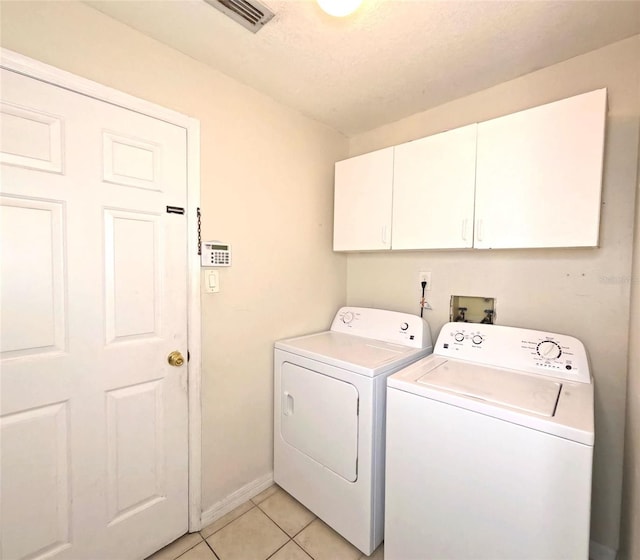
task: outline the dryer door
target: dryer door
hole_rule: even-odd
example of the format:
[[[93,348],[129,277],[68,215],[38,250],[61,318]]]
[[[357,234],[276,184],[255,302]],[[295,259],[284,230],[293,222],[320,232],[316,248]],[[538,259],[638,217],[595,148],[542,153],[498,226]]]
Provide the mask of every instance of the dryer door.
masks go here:
[[[358,407],[358,392],[354,385],[313,371],[288,362],[282,364],[281,399],[281,435],[287,443],[348,481],[353,482],[357,481]]]

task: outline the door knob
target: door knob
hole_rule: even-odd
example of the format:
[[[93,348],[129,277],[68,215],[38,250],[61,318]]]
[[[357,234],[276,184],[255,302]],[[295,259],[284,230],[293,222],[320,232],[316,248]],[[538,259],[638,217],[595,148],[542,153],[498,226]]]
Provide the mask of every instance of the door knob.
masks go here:
[[[182,355],[179,351],[172,351],[168,356],[168,360],[167,358],[168,363],[172,366],[179,367],[183,365],[184,361],[184,359]]]

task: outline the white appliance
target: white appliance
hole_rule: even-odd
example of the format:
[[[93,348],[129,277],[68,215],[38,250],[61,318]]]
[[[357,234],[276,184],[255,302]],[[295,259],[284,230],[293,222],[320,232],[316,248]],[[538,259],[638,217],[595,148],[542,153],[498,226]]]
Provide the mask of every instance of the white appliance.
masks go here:
[[[329,331],[276,342],[274,370],[275,381],[274,402],[274,478],[277,483],[365,554],[370,554],[382,541],[384,525],[384,450],[386,379],[392,373],[430,353],[432,349],[431,334],[426,321],[414,315],[370,308],[343,307],[337,312]]]
[[[588,559],[592,459],[594,439],[593,387],[586,350],[580,341],[572,337],[525,329],[479,324],[447,323],[440,332],[434,353],[388,378],[387,421],[385,560],[437,559],[442,560],[561,560]]]

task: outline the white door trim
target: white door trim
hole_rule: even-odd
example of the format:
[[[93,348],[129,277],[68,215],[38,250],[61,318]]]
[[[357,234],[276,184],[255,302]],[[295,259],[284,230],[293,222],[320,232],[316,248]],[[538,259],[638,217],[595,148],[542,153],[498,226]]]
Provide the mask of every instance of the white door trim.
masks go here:
[[[200,260],[197,254],[197,209],[200,204],[200,124],[198,120],[185,115],[40,62],[4,48],[0,48],[0,66],[7,69],[131,110],[183,127],[187,132],[187,193],[188,203],[187,216],[188,238],[188,335],[190,359],[188,363],[189,443],[189,529],[192,532],[201,529],[201,326],[200,303]]]

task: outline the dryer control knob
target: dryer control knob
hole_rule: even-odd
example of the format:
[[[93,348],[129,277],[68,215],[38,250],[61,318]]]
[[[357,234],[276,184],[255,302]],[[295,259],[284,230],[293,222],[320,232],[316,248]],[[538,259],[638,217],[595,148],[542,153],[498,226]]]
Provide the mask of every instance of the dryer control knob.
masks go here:
[[[354,319],[354,316],[352,312],[346,312],[342,317],[342,319],[343,323],[348,324]]]
[[[402,331],[407,331],[409,327],[409,324],[407,322],[403,322],[400,327]]]
[[[463,333],[458,332],[458,333],[455,334],[455,337],[454,337],[457,342],[461,342],[463,341],[465,337]]]
[[[478,345],[482,343],[484,339],[483,338],[481,335],[475,335],[472,337],[472,341],[473,343]]]

